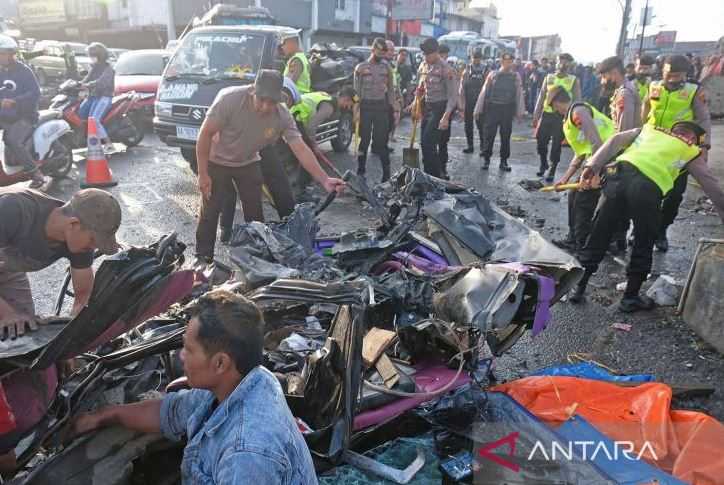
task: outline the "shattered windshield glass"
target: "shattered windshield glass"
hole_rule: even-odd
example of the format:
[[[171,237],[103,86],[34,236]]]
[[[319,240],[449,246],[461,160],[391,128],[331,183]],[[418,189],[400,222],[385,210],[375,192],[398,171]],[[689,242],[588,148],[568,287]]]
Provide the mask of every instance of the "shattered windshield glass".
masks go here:
[[[233,33],[201,33],[189,35],[177,50],[166,72],[166,76],[196,75],[213,78],[218,77],[239,77],[254,76],[260,67],[264,45],[264,37],[260,35]]]

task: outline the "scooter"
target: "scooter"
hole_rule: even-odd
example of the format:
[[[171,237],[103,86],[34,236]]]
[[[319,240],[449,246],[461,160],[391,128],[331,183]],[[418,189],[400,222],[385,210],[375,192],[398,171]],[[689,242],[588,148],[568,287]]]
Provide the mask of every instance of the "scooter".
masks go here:
[[[151,94],[142,95],[132,91],[113,97],[111,106],[102,122],[112,142],[119,142],[129,147],[137,146],[144,138],[144,133],[134,120],[139,118],[134,114],[142,109],[141,103],[145,96],[155,96]],[[71,127],[73,132],[74,148],[85,148],[87,143],[87,121],[80,116],[80,107],[82,102],[88,95],[88,91],[80,82],[73,80],[68,80],[59,85],[59,93],[52,99],[49,111],[55,112],[57,118],[65,120]]]
[[[66,176],[72,167],[73,161],[71,133],[71,127],[66,121],[50,116],[44,111],[40,111],[39,118],[32,136],[25,141],[26,147],[34,157],[41,172],[45,175],[54,178],[62,178]],[[6,186],[29,180],[33,176],[23,171],[24,167],[7,163],[10,160],[6,149],[5,163],[0,162],[0,186]],[[15,91],[17,87],[16,83],[7,79],[0,87],[0,91]]]

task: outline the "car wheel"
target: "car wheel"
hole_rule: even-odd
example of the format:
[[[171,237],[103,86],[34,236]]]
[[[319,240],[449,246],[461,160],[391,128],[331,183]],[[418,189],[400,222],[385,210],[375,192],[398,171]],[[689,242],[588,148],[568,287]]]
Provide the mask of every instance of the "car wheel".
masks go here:
[[[332,140],[331,143],[334,151],[339,153],[347,151],[352,141],[354,129],[353,126],[353,119],[351,111],[343,111],[340,116],[338,127],[337,137]]]

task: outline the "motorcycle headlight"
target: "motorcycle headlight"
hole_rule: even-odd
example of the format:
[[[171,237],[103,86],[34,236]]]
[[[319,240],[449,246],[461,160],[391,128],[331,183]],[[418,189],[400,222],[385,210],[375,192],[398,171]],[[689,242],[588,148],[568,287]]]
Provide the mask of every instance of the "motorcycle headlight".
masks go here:
[[[172,104],[164,102],[156,102],[154,106],[155,116],[160,117],[168,117],[168,118],[172,117]]]

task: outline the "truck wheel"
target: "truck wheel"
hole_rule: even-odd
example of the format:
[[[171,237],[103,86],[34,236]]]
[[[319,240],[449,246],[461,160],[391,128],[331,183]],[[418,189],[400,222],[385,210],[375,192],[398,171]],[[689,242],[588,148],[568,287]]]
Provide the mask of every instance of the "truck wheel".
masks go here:
[[[187,148],[181,148],[181,152],[182,156],[189,164],[190,168],[194,174],[198,174],[196,154],[195,149]]]
[[[339,120],[337,137],[330,141],[334,151],[339,153],[347,151],[352,141],[354,129],[352,113],[349,111],[343,111]]]

